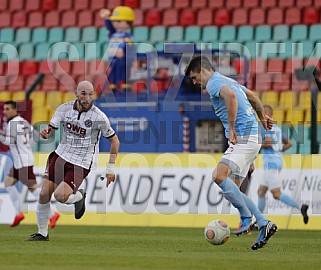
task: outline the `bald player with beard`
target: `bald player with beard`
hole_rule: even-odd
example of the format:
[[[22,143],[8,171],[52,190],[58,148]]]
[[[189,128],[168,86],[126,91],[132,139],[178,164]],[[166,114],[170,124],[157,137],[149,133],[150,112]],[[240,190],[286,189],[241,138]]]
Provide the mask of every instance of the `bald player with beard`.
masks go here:
[[[49,124],[40,133],[41,137],[45,139],[49,138],[59,127],[63,128],[61,141],[56,150],[49,155],[45,172],[43,176],[43,182],[37,207],[37,214],[38,232],[30,236],[27,241],[49,241],[47,221],[48,223],[49,203],[50,199],[53,193],[57,201],[69,205],[75,204],[75,218],[80,219],[83,215],[85,211],[85,199],[86,195],[85,191],[79,188],[83,181],[91,170],[95,169],[95,161],[97,157],[99,141],[101,136],[107,138],[111,143],[109,160],[104,175],[106,179],[106,188],[110,183],[114,182],[116,177],[113,168],[114,167],[120,143],[115,132],[111,127],[109,119],[100,109],[93,105],[94,87],[89,81],[83,81],[78,84],[76,92],[76,100],[65,103],[59,106]]]

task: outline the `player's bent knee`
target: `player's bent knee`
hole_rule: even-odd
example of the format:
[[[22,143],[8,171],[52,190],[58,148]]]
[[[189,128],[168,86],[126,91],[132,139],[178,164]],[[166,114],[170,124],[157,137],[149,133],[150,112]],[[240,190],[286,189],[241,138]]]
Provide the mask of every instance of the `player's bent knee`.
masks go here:
[[[227,178],[227,176],[221,175],[218,174],[214,171],[212,175],[212,179],[215,183],[219,185],[220,184]]]
[[[213,171],[212,175],[212,179],[215,183],[219,185],[220,184],[227,178],[230,172],[229,172],[228,168],[226,168],[223,166],[219,166]]]
[[[68,195],[67,197],[64,193],[58,192],[54,192],[54,196],[57,201],[61,203],[65,203],[67,201],[68,197]]]

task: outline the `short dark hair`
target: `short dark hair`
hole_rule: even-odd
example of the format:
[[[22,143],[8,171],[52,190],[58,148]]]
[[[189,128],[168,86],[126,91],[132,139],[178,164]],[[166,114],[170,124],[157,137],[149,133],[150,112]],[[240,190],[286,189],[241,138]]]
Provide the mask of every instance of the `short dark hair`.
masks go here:
[[[12,105],[10,106],[14,109],[17,109],[17,103],[15,101],[11,100],[7,101],[3,104],[8,105]]]
[[[197,56],[192,59],[187,67],[186,66],[185,72],[185,76],[189,77],[191,71],[195,72],[196,73],[200,73],[201,69],[202,68],[206,68],[204,69],[215,71],[210,61],[207,57],[203,56]]]

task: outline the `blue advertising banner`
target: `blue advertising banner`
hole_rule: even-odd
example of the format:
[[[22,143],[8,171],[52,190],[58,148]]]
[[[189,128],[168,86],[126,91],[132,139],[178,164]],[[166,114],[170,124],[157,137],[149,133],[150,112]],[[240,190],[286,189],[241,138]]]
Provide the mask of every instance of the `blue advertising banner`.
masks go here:
[[[182,122],[183,116],[179,114],[178,110],[163,112],[158,101],[152,102],[135,102],[131,108],[131,102],[105,103],[101,103],[97,104],[102,111],[107,115],[121,142],[120,151],[123,152],[182,152]],[[110,146],[106,140],[101,140],[100,147],[100,152],[108,152]]]

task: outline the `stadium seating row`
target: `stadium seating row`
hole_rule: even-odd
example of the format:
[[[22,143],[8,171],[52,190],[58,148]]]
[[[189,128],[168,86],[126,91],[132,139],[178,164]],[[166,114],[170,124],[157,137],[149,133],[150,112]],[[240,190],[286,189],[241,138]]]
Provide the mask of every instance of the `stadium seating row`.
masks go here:
[[[195,42],[198,49],[205,48],[216,48],[234,50],[251,58],[311,58],[320,58],[321,54],[321,47],[318,41],[318,35],[321,31],[321,24],[308,27],[301,25],[297,25],[290,27],[283,25],[279,25],[272,27],[265,25],[256,27],[246,26],[242,26],[237,28],[232,26],[226,26],[219,28],[214,26],[202,27],[169,27],[157,26],[150,29],[146,27],[134,27],[133,34],[137,43],[149,43],[153,45],[138,44],[138,52],[146,52],[146,47],[149,51],[155,47],[159,52],[163,50],[164,42]],[[62,28],[36,28],[32,30],[28,28],[22,28],[15,30],[11,28],[6,28],[0,29],[1,51],[0,60],[26,60],[31,59],[40,60],[49,59],[68,58],[68,54],[70,60],[86,59],[89,60],[103,57],[106,51],[108,38],[104,27],[99,28],[91,27],[82,28],[74,27],[64,29]]]
[[[94,75],[90,74],[74,75],[65,74],[46,75],[43,79],[42,84],[38,85],[37,89],[42,89],[42,91],[60,91],[64,92],[72,90],[76,88],[76,84],[85,79],[91,81],[94,85],[97,92],[101,89],[106,79],[106,75],[100,75],[98,74]],[[38,75],[22,76],[16,76],[12,75],[10,76],[2,76],[0,79],[0,85],[1,95],[8,96],[6,95],[11,95],[10,92],[15,93],[29,88],[36,79]]]
[[[278,42],[285,41],[298,42],[311,41],[315,42],[319,41],[318,35],[321,31],[321,24],[311,25],[312,26],[300,25],[295,25],[291,26],[283,25],[277,25],[272,27],[267,25],[261,25],[256,27],[248,26],[239,26],[241,27],[227,26],[219,27],[213,26],[201,27],[197,26],[179,27],[171,27],[157,26],[149,28],[145,26],[138,27],[134,27],[132,31],[136,42],[149,42],[153,44],[160,41],[203,42],[237,42],[242,43],[250,41],[263,42]],[[58,27],[48,29],[43,27],[33,29],[27,28],[20,28],[16,30],[12,28],[4,28],[0,29],[0,34],[1,42],[6,42],[17,45],[30,42],[34,44],[45,42],[53,43],[61,41],[72,42],[105,42],[108,38],[105,28],[87,27],[83,28],[75,27],[62,28]]]
[[[292,125],[303,124],[309,125],[311,120],[311,95],[309,91],[299,91],[301,92],[287,91],[280,92],[272,91],[263,91],[258,93],[263,103],[273,106],[274,110],[274,120],[278,123],[291,123]],[[69,89],[75,89],[76,82],[86,78],[78,76],[77,78],[67,77],[63,79],[63,75],[60,79],[59,85],[61,85],[69,83],[71,85],[65,85],[68,87],[68,91],[64,88],[65,91],[59,91],[58,88],[47,91],[41,90],[46,86],[43,84],[39,87],[31,94],[31,98],[33,101],[33,123],[40,121],[47,121],[51,115],[46,113],[51,113],[63,102],[74,99],[74,93]],[[12,99],[17,101],[25,99],[25,91],[21,90],[17,91],[0,91],[0,101]],[[105,77],[101,76],[92,77],[87,76],[86,79],[92,80],[97,90],[104,83]],[[321,108],[321,99],[318,99],[318,108]],[[318,119],[321,119],[321,110],[318,110]],[[57,86],[58,81],[56,78],[56,88]],[[155,88],[154,91],[158,91]]]
[[[285,24],[290,25],[301,24],[308,25],[320,23],[320,9],[315,7],[302,8],[296,7],[291,7],[284,9],[274,7],[266,10],[261,8],[252,8],[254,9],[241,8],[233,10],[227,9],[217,9],[205,8],[197,10],[190,8],[179,9],[171,8],[163,10],[153,9],[149,10],[135,9],[136,19],[133,26],[145,26],[150,27],[160,25],[167,27],[170,26],[183,26],[183,27],[195,25],[200,26],[207,26],[211,25],[220,26],[231,25],[235,26],[250,25],[255,26],[264,24],[271,25]],[[15,11],[6,11],[4,10],[0,12],[0,27],[11,27],[15,28],[28,27],[32,28],[39,27],[44,27],[48,28],[55,27],[71,27],[75,26],[82,27],[94,26],[99,27],[104,25],[104,21],[99,16],[97,10],[84,9],[79,11],[71,10],[60,11],[55,9],[45,13],[42,11],[27,11],[23,10]]]
[[[16,61],[4,62],[0,62],[1,88],[3,90],[7,89],[13,91],[23,89],[29,85],[30,76],[40,73],[47,75],[44,81],[45,83],[43,89],[48,90],[53,90],[58,89],[56,78],[69,74],[74,77],[95,76],[105,76],[107,68],[107,61],[101,59],[99,60],[86,61],[84,60],[70,61],[66,60],[52,61],[43,60],[38,62],[33,60],[20,62]],[[263,91],[271,89],[278,91],[285,91],[291,89],[295,91],[303,90],[307,88],[306,83],[301,81],[297,81],[294,75],[294,70],[306,66],[314,66],[320,69],[320,60],[316,58],[303,59],[288,59],[286,60],[273,58],[268,60],[262,59],[252,59],[249,63],[249,78],[247,82],[249,88],[259,91]],[[244,74],[245,63],[243,59],[235,59],[233,63],[235,70],[238,74]],[[166,71],[161,78],[170,78]],[[15,82],[11,81],[18,75],[20,75]]]
[[[107,8],[112,9],[117,6],[122,5],[126,5],[131,6],[134,8],[138,8],[138,5],[134,6],[133,5],[135,1],[131,0],[123,2],[122,0],[92,0],[94,1],[86,0],[76,0],[78,1],[70,0],[33,0],[29,1],[23,0],[13,0],[15,1],[7,0],[0,0],[0,11],[4,10],[17,11],[21,10],[32,11],[45,11],[58,10],[62,11],[67,10],[84,10],[89,9],[94,10],[98,10],[102,8]],[[140,2],[136,0],[137,4]]]
[[[62,10],[68,10],[72,9],[77,10],[107,8],[111,9],[117,6],[122,5],[129,6],[134,9],[148,9],[153,8],[164,9],[173,7],[178,8],[185,8],[189,7],[196,8],[204,8],[209,7],[220,8],[224,7],[233,8],[247,7],[249,8],[260,7],[264,8],[277,7],[293,7],[291,6],[304,7],[321,6],[321,1],[319,0],[263,0],[218,0],[214,1],[208,0],[92,0],[94,1],[86,0],[80,0],[76,1],[70,0],[34,0],[30,1],[18,0],[13,1],[5,0],[0,0],[0,10],[6,10],[6,9],[14,11],[24,9],[30,11],[40,9],[46,11],[55,9]]]

